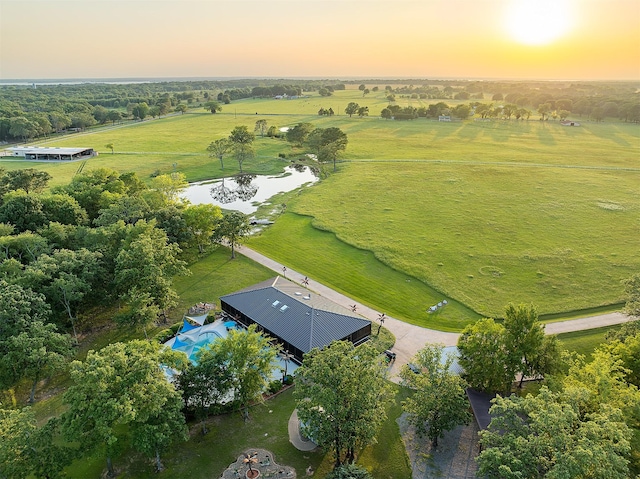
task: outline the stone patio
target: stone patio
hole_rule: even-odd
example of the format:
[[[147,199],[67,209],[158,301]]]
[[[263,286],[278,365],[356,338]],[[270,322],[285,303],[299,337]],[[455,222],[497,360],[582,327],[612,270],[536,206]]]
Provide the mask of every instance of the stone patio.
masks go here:
[[[244,479],[248,477],[253,478],[292,479],[296,479],[297,475],[294,469],[288,466],[282,466],[276,463],[271,452],[263,449],[258,449],[252,448],[244,451],[223,473],[220,479]],[[250,469],[248,461],[251,460],[251,469],[259,472],[259,475],[247,475]]]

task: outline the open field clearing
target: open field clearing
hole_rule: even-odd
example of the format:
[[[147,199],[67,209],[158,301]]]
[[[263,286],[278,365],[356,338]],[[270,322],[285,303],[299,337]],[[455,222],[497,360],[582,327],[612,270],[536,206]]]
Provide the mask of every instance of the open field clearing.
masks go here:
[[[640,127],[634,124],[585,122],[581,127],[564,127],[553,121],[490,121],[440,122],[423,119],[405,122],[379,119],[378,113],[387,104],[383,91],[363,96],[359,91],[346,90],[325,98],[317,96],[295,100],[242,100],[223,106],[223,112],[214,115],[201,111],[58,139],[48,145],[94,147],[103,154],[87,163],[84,170],[105,165],[121,171],[136,171],[145,180],[155,173],[184,172],[190,181],[238,173],[238,163],[229,155],[222,171],[218,160],[209,158],[205,148],[211,141],[226,136],[236,124],[252,128],[257,119],[267,119],[269,125],[290,126],[306,121],[323,128],[337,126],[347,133],[350,142],[337,173],[287,201],[288,211],[302,216],[284,215],[269,231],[251,241],[251,246],[364,302],[415,323],[455,329],[480,315],[500,316],[507,302],[534,302],[542,314],[565,313],[605,306],[615,309],[623,299],[620,281],[639,270],[640,222]],[[301,152],[282,139],[255,138],[256,158],[244,163],[244,171],[255,173],[277,173]],[[384,284],[393,294],[381,295],[375,272],[351,279],[346,271],[337,274],[328,265],[358,264],[361,251],[368,251],[381,263],[412,280]],[[1,162],[3,168],[35,167],[47,170],[54,176],[53,184],[67,183],[80,164]],[[322,247],[308,225],[334,233],[344,246]],[[370,107],[370,117],[346,117],[343,109],[351,100]],[[458,302],[440,311],[437,320],[425,311],[433,300],[444,298]],[[431,293],[420,294],[414,305],[408,298],[419,293],[403,288],[420,283]],[[341,113],[333,117],[317,117],[319,106]],[[412,102],[434,103],[439,100],[397,99],[400,105]],[[105,150],[106,143],[114,143],[115,155]],[[278,153],[287,153],[288,159],[278,158]]]

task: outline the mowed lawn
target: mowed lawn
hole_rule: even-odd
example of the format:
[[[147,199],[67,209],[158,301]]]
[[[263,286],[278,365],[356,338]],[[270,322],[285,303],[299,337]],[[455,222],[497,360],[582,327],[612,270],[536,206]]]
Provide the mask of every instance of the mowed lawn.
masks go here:
[[[298,100],[244,100],[223,106],[223,112],[213,115],[201,109],[185,114],[53,141],[50,145],[95,147],[103,153],[84,167],[109,166],[122,171],[136,171],[147,181],[154,172],[184,171],[189,181],[238,173],[236,160],[228,156],[223,171],[217,159],[208,157],[206,146],[215,139],[226,136],[236,124],[252,128],[257,119],[267,119],[269,125],[290,126],[306,120],[319,127],[340,126],[349,136],[349,145],[336,173],[288,202],[288,211],[311,218],[314,227],[331,232],[349,248],[315,249],[286,221],[277,221],[263,238],[250,242],[267,255],[280,253],[290,266],[318,278],[368,304],[387,311],[407,310],[409,291],[397,290],[391,295],[376,294],[375,274],[364,280],[341,281],[345,274],[333,274],[325,265],[349,264],[362,251],[368,251],[386,266],[417,281],[428,291],[403,317],[411,316],[420,325],[431,301],[445,296],[461,306],[443,309],[437,323],[461,324],[480,315],[500,316],[507,302],[535,302],[542,314],[570,312],[601,306],[616,307],[623,299],[621,280],[640,270],[640,164],[640,126],[628,124],[583,122],[581,127],[561,127],[558,122],[522,121],[469,121],[446,123],[423,119],[401,122],[381,119],[378,112],[387,104],[383,91],[364,96],[352,88],[324,99],[316,95]],[[298,152],[282,139],[256,138],[256,158],[244,163],[246,172],[271,173],[283,169]],[[80,164],[2,163],[3,168],[38,166],[54,175],[53,184],[67,183]],[[371,117],[347,117],[343,111],[350,100],[369,106]],[[439,101],[398,98],[398,104],[419,106]],[[317,116],[317,109],[332,107],[337,115],[330,118]],[[313,264],[301,252],[311,250],[322,259]],[[107,153],[105,144],[113,142],[116,154]],[[283,152],[290,158],[277,158]]]

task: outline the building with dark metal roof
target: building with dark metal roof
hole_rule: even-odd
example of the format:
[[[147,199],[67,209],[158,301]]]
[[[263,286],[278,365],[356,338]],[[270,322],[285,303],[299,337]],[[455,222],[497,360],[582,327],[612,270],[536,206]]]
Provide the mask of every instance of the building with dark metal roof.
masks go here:
[[[371,322],[343,307],[282,277],[278,276],[220,298],[222,310],[247,327],[255,323],[258,330],[278,340],[284,349],[294,356],[297,361],[302,361],[304,354],[315,348],[323,348],[335,340],[345,340],[357,345],[369,339],[371,334]]]

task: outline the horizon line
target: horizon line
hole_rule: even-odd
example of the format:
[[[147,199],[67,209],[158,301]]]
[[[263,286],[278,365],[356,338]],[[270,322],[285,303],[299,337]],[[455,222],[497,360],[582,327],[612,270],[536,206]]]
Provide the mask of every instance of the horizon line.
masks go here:
[[[314,75],[304,76],[297,75],[289,76],[257,76],[251,75],[243,76],[232,75],[228,76],[142,76],[120,77],[62,77],[40,78],[0,78],[0,84],[19,83],[35,84],[41,83],[95,82],[143,82],[156,83],[170,81],[186,82],[191,81],[219,81],[242,80],[317,80],[346,81],[372,81],[415,80],[448,81],[506,81],[523,82],[530,81],[553,82],[640,82],[640,78],[603,78],[597,79],[575,78],[548,78],[486,77],[462,77],[458,76],[444,77],[439,76],[433,77],[407,76],[318,76]]]

